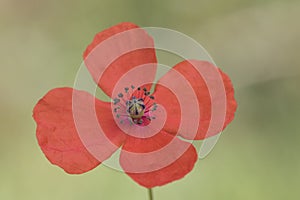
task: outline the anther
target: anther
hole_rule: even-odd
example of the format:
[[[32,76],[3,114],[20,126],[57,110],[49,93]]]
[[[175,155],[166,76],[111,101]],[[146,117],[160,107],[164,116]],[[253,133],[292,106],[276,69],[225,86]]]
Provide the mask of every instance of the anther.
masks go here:
[[[158,104],[154,103],[152,108],[151,111],[155,111],[157,109],[157,105]]]
[[[120,99],[116,98],[113,99],[114,105],[115,105],[120,102]]]

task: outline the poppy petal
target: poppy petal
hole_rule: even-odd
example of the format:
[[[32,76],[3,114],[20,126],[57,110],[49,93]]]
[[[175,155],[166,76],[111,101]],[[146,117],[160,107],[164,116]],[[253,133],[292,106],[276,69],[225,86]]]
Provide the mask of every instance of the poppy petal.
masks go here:
[[[156,65],[157,61],[155,52],[153,40],[145,31],[134,24],[126,22],[127,23],[122,23],[105,30],[97,34],[90,45],[88,46],[83,55],[84,61],[94,80],[98,85],[108,96],[112,97],[112,93],[116,83],[128,71],[138,66],[153,63],[154,69],[146,76],[153,81],[156,73]],[[136,76],[140,76],[142,74],[136,74]]]
[[[196,134],[189,132],[178,132],[179,135],[187,139],[192,139],[201,140],[220,133],[233,119],[237,106],[234,96],[234,90],[230,78],[222,71],[212,64],[206,61],[186,60],[176,65],[158,81],[158,85],[155,89],[155,96],[158,102],[164,104],[166,110],[167,109],[172,110],[173,123],[166,123],[164,130],[173,134],[177,134],[175,131],[176,124],[180,123],[181,109],[178,102],[174,98],[176,97],[170,97],[170,95],[166,88],[160,86],[160,82],[166,82],[175,81],[176,79],[172,70],[175,70],[184,76],[187,81],[189,82],[197,97],[200,115],[198,130]],[[170,99],[173,103],[168,103],[165,99]],[[194,119],[192,114],[190,118]]]
[[[109,108],[110,104],[102,102],[94,98],[93,96],[86,92],[75,90],[71,88],[57,88],[48,92],[36,105],[33,111],[33,116],[37,124],[36,136],[39,144],[43,152],[47,158],[52,164],[57,165],[62,168],[68,173],[73,174],[79,174],[87,172],[94,168],[111,155],[118,147],[109,142],[103,144],[105,140],[92,142],[92,136],[96,134],[94,130],[95,123],[89,115],[91,108],[91,104],[93,109],[96,107],[97,112],[102,111],[104,116],[106,114],[104,109]],[[119,139],[119,146],[121,145],[122,141],[114,135],[107,137],[98,133],[98,137],[107,138],[114,141],[115,145]],[[103,153],[99,156],[92,155],[91,152],[98,150],[101,145],[107,147]],[[74,109],[74,98],[77,105],[77,103],[81,102],[79,108]],[[76,114],[78,119],[75,124]],[[79,132],[86,131],[83,133]]]
[[[174,136],[163,131],[162,131],[154,136],[147,138],[128,137],[122,149],[120,157],[120,163],[125,172],[136,182],[145,187],[150,188],[163,185],[182,178],[192,170],[197,159],[197,154],[195,149],[192,144],[183,141]]]

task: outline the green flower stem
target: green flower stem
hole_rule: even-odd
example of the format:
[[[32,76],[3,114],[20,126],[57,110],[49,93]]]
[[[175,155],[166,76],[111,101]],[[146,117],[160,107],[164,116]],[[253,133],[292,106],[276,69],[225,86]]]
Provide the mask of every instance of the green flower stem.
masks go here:
[[[149,188],[148,190],[149,200],[154,200],[153,195],[152,188]]]

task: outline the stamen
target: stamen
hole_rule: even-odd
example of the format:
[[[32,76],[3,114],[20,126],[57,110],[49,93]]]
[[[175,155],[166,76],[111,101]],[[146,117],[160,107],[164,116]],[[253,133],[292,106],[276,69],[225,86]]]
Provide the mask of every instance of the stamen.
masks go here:
[[[126,94],[127,93],[128,93],[129,88],[127,87],[124,88]]]
[[[113,98],[114,105],[115,105],[120,102],[120,99],[116,98],[114,100]]]
[[[155,103],[154,102],[152,107],[153,107],[151,110],[151,111],[155,111],[157,108],[157,104]]]
[[[140,124],[144,123],[143,122],[143,120],[141,119],[137,122]]]
[[[120,119],[119,120],[119,123],[123,124],[123,123],[127,122],[131,125],[135,124],[140,125],[147,124],[156,117],[151,116],[151,111],[155,111],[157,109],[157,105],[151,100],[154,100],[154,96],[150,95],[150,91],[148,91],[146,87],[142,88],[142,90],[139,86],[136,91],[134,91],[135,87],[135,86],[131,85],[130,87],[124,87],[124,93],[121,92],[117,94],[117,98],[112,99],[113,104],[116,105],[114,109],[113,107],[113,112],[116,113],[116,118]],[[146,121],[143,119],[147,119]],[[131,89],[131,91],[128,90]]]

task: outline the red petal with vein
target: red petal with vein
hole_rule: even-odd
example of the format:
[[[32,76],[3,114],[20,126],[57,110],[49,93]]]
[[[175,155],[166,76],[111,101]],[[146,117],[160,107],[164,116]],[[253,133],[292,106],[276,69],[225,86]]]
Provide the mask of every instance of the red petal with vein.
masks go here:
[[[146,75],[152,80],[154,80],[156,72],[156,62],[157,64],[153,40],[145,31],[134,24],[130,23],[121,23],[97,34],[91,44],[87,48],[83,55],[85,63],[93,78],[102,90],[111,97],[112,96],[112,92],[117,81],[127,72],[135,67],[146,64],[153,63],[155,69],[151,73]],[[135,75],[139,77],[139,74]]]
[[[128,137],[122,149],[120,157],[120,163],[125,172],[136,182],[145,187],[150,188],[163,185],[182,178],[192,170],[197,159],[197,154],[195,148],[189,143],[183,141],[163,131],[150,138],[143,139],[134,137]]]
[[[153,95],[155,96],[155,102],[163,106],[166,111],[167,115],[167,118],[164,126],[164,130],[168,131],[169,133],[176,134],[178,132],[181,119],[181,111],[179,102],[177,98],[173,92],[168,88],[162,85],[158,84],[157,84],[155,88],[155,91]]]
[[[91,140],[90,136],[97,133],[93,133],[94,122],[89,115],[89,111],[95,108],[95,102],[97,110],[103,110],[107,107],[106,103],[101,102],[86,92],[75,90],[71,88],[58,88],[50,91],[38,102],[33,111],[33,116],[37,124],[37,129],[36,134],[38,142],[42,150],[50,162],[64,169],[67,173],[74,174],[80,174],[89,171],[101,163],[100,162],[111,155],[117,147],[113,148],[110,142],[106,143],[105,147],[109,147],[101,155],[102,160],[98,158],[98,159],[87,150],[87,148],[95,149],[101,145],[103,145],[103,141],[95,141],[89,144],[83,144],[82,136]],[[74,120],[74,115],[72,104],[72,98],[75,98],[77,103],[81,102],[81,107],[76,109],[78,119],[81,116],[85,126],[79,125],[81,130],[85,130],[85,133],[79,133]],[[113,135],[107,136],[102,135],[102,138],[110,138],[116,143],[118,142],[120,147],[121,143],[121,138],[117,138]],[[101,109],[98,107],[104,107]]]
[[[168,133],[177,134],[183,136],[189,136],[189,138],[194,138],[196,137],[199,124],[194,122],[199,121],[200,117],[200,113],[198,107],[198,100],[193,88],[185,77],[177,71],[173,69],[170,69],[167,74],[161,78],[156,86],[154,94],[155,100],[158,104],[158,106],[162,105],[166,111],[167,115],[167,119],[164,128]]]
[[[233,87],[229,78],[226,74],[209,62],[203,61],[189,60],[191,61],[183,61],[172,68],[181,74],[182,74],[192,87],[197,97],[200,114],[199,126],[198,129],[197,134],[186,132],[178,134],[187,139],[192,139],[201,140],[219,133],[233,120],[237,105],[235,100]],[[179,117],[180,115],[180,107],[172,97],[172,103],[166,104],[173,113],[172,115]],[[162,87],[157,87],[155,93],[156,99],[165,99],[170,98],[168,93]],[[169,81],[173,80],[175,83],[177,79],[175,78],[173,73],[168,73],[161,78],[158,83],[166,79]],[[170,124],[166,124],[164,130],[176,134],[174,127]],[[194,120],[193,115],[191,115],[189,119]]]
[[[234,96],[234,89],[230,79],[229,76],[219,69],[219,71],[221,75],[223,80],[226,93],[227,108],[226,112],[226,116],[224,124],[224,129],[234,118],[237,107],[237,103]]]

